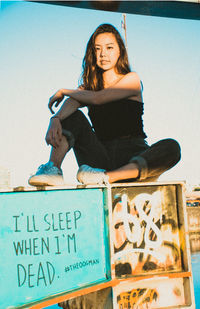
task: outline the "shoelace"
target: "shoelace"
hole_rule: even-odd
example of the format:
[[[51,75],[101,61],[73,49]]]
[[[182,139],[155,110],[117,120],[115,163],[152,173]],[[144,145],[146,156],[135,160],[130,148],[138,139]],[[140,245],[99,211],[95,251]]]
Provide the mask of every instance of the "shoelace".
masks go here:
[[[38,171],[38,172],[42,173],[40,172],[44,172],[45,173],[46,172],[54,174],[55,170],[57,173],[57,174],[62,176],[62,171],[58,168],[53,165],[54,166],[49,166],[49,164],[43,164],[39,166]]]
[[[48,168],[46,164],[43,164],[39,166],[38,170],[42,170],[43,168],[44,171],[48,169],[46,168]]]

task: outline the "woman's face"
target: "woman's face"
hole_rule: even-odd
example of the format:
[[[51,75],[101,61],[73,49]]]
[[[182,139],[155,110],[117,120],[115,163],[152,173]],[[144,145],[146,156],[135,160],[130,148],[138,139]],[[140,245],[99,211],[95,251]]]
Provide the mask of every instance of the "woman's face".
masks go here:
[[[110,33],[102,33],[97,36],[95,40],[95,44],[96,62],[98,66],[99,67],[103,70],[106,71],[115,68],[118,59],[120,55],[120,50],[114,34]]]

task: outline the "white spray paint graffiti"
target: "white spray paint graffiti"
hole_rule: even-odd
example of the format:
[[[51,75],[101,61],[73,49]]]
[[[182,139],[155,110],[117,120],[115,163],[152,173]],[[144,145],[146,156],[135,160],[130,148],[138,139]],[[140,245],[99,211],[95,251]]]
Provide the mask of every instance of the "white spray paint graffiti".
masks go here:
[[[126,193],[122,194],[121,200],[122,210],[115,215],[115,219],[113,223],[120,220],[124,227],[125,236],[130,243],[137,243],[137,246],[139,247],[144,238],[145,248],[134,248],[125,249],[119,252],[115,253],[115,260],[130,253],[141,253],[150,254],[161,261],[165,261],[165,256],[157,251],[156,253],[154,250],[160,247],[162,243],[162,234],[158,227],[153,220],[155,217],[156,210],[161,204],[161,192],[157,191],[152,194],[143,193],[136,196],[131,202],[131,206],[134,205],[139,216],[134,216],[128,212],[128,198]],[[149,238],[151,229],[155,234],[155,240],[151,240],[150,237]],[[148,203],[149,211],[148,215],[144,210],[144,206]],[[145,228],[140,225],[143,220],[146,224]],[[131,229],[130,224],[133,224]]]

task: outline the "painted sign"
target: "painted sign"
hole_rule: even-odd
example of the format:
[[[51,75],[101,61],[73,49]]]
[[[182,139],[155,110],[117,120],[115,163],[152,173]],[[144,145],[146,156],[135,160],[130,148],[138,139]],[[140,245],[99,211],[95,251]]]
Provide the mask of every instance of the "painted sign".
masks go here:
[[[107,238],[105,234],[104,217],[104,195],[101,189],[94,189],[56,190],[49,191],[27,192],[13,192],[0,194],[0,246],[1,250],[0,257],[0,289],[1,291],[0,308],[5,309],[30,304],[48,297],[96,283],[106,281],[108,277],[107,271],[107,267],[109,259],[107,256]]]
[[[140,274],[159,273],[176,271],[177,272],[182,270],[182,256],[180,240],[176,196],[176,187],[172,185],[168,186],[164,186],[126,187],[112,188],[112,262],[114,265],[115,276],[118,278]]]

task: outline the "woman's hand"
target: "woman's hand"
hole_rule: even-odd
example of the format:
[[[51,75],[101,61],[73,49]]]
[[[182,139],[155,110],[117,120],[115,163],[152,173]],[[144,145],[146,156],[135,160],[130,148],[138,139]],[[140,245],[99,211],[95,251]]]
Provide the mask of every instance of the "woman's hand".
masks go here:
[[[64,95],[62,89],[61,89],[59,90],[51,97],[50,97],[49,101],[48,106],[52,114],[54,114],[54,112],[52,108],[55,103],[55,107],[59,107],[58,106],[63,99],[64,99]]]
[[[62,139],[62,128],[60,120],[58,117],[54,117],[56,118],[51,118],[50,121],[49,126],[47,131],[45,140],[46,140],[47,145],[51,145],[55,148],[59,147],[60,143]]]

